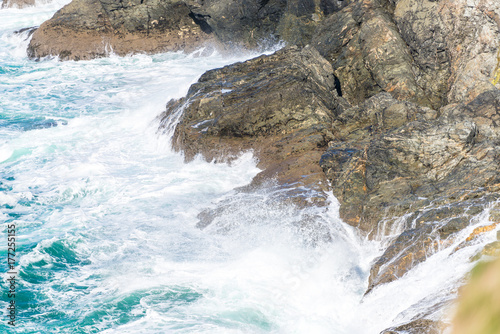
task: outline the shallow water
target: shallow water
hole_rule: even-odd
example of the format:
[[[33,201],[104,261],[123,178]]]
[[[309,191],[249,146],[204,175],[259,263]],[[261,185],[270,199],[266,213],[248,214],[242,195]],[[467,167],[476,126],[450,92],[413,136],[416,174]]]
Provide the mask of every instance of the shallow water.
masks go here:
[[[17,326],[20,333],[376,333],[388,327],[407,321],[433,304],[450,300],[458,283],[471,266],[467,259],[484,244],[494,239],[494,233],[485,235],[477,244],[450,255],[453,246],[436,254],[397,281],[380,287],[364,298],[371,261],[381,253],[385,241],[366,241],[338,218],[338,204],[332,195],[329,209],[300,209],[274,201],[276,189],[271,187],[250,193],[239,193],[235,189],[247,184],[259,171],[250,152],[231,165],[207,163],[199,159],[185,165],[182,155],[170,150],[168,134],[158,134],[156,118],[169,99],[183,96],[191,84],[206,70],[246,59],[253,55],[197,57],[180,53],[118,57],[77,62],[48,59],[37,62],[26,59],[27,33],[15,34],[16,30],[40,24],[64,3],[56,2],[29,9],[0,9],[0,217],[5,235],[9,224],[16,223],[19,283],[16,301],[18,308]],[[198,213],[207,208],[215,208],[219,202],[228,204],[215,223],[203,230],[196,228]],[[8,332],[6,274],[0,286],[2,292],[0,332]],[[311,230],[302,228],[301,221],[309,219],[331,238],[320,242]],[[1,258],[7,259],[7,242],[4,236],[0,246]],[[7,273],[7,262],[1,261],[1,271]],[[477,217],[477,224],[486,223],[485,217]],[[472,228],[463,232],[463,241]]]

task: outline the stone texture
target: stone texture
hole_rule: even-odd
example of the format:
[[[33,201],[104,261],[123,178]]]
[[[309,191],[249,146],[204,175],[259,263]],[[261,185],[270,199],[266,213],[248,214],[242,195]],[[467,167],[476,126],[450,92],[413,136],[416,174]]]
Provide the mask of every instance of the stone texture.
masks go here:
[[[417,102],[422,105],[437,107],[434,99],[417,83],[418,70],[391,14],[391,7],[386,1],[356,1],[324,20],[313,38],[312,43],[332,64],[336,75],[340,80],[344,97],[352,103],[357,104],[382,91],[390,92],[395,98]]]
[[[208,42],[212,39],[210,32],[205,32],[190,16],[191,12],[188,6],[181,1],[139,0],[133,0],[126,3],[109,0],[74,0],[55,14],[53,18],[43,23],[33,36],[28,48],[28,55],[32,58],[38,58],[50,55],[58,56],[63,60],[71,59],[73,60],[88,59],[105,56],[112,52],[121,55],[139,52],[159,52],[185,50],[189,51],[201,46]]]
[[[293,44],[304,46],[309,42],[319,22],[329,13],[343,7],[338,1],[322,0],[237,0],[133,0],[126,3],[116,0],[74,0],[41,26],[34,36],[28,48],[28,55],[32,58],[38,58],[50,55],[57,55],[64,59],[87,59],[105,56],[112,51],[120,55],[139,52],[151,53],[182,50],[189,52],[206,45],[227,51],[242,48],[264,48],[275,44],[280,40]]]
[[[497,122],[500,92],[489,91],[480,95],[470,103],[446,106],[438,112],[409,102],[400,102],[387,93],[377,94],[360,105],[347,109],[336,117],[333,123],[333,133],[335,138],[321,160],[320,164],[331,183],[333,192],[341,203],[340,214],[343,219],[372,237],[399,234],[372,267],[368,291],[380,284],[392,281],[400,277],[438,250],[451,245],[460,231],[470,225],[474,218],[499,198],[500,182],[499,157],[499,128]]]
[[[206,72],[190,89],[186,98],[169,102],[166,113],[161,116],[165,124],[179,108],[184,108],[179,124],[175,128],[173,143],[175,149],[182,150],[188,160],[197,154],[202,154],[207,160],[226,161],[238,155],[243,151],[252,149],[259,160],[259,168],[264,169],[253,181],[254,186],[273,178],[283,185],[292,185],[296,189],[304,185],[321,193],[328,188],[325,177],[319,165],[319,160],[332,136],[331,127],[334,116],[349,105],[337,95],[331,65],[312,48],[299,49],[292,47],[277,52],[270,56],[262,56],[245,62]],[[319,203],[327,197],[323,194]]]
[[[462,0],[432,1],[423,1],[402,0],[398,1],[367,0],[351,2],[348,6],[333,14],[321,23],[312,39],[312,44],[332,63],[336,75],[340,80],[345,98],[355,105],[382,91],[391,93],[396,99],[415,102],[420,105],[437,109],[449,103],[470,102],[482,93],[493,90],[500,80],[499,61],[499,34],[500,14],[499,3],[493,0],[473,1]]]
[[[379,334],[437,334],[442,333],[442,324],[436,321],[425,319],[419,319],[403,325],[385,330]]]

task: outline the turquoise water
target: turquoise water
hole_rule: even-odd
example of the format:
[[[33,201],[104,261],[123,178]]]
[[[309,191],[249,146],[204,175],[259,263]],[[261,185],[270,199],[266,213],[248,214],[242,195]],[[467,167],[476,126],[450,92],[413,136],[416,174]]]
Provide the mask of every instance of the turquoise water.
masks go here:
[[[259,171],[250,152],[231,165],[207,163],[199,159],[185,165],[182,154],[170,151],[169,134],[157,134],[157,117],[169,99],[183,96],[191,84],[206,70],[246,59],[252,55],[198,57],[179,53],[110,58],[78,62],[59,62],[56,58],[36,62],[26,59],[27,33],[17,34],[13,31],[39,24],[50,17],[64,2],[34,8],[0,10],[0,217],[3,230],[0,253],[0,271],[7,273],[7,226],[16,223],[18,284],[16,299],[18,308],[16,333],[376,333],[383,329],[411,318],[429,303],[443,297],[443,292],[471,267],[466,259],[474,250],[454,256],[441,252],[400,280],[377,289],[363,299],[371,261],[382,251],[383,241],[366,241],[339,220],[335,197],[329,208],[301,210],[275,201],[277,189],[271,188],[247,194],[234,190],[248,183]],[[221,203],[225,206],[214,224],[203,230],[196,228],[198,212]],[[0,332],[14,332],[7,322],[7,274],[0,286],[2,292]],[[313,230],[303,230],[302,221],[310,221],[331,238],[318,242]],[[447,269],[434,274],[435,266]]]

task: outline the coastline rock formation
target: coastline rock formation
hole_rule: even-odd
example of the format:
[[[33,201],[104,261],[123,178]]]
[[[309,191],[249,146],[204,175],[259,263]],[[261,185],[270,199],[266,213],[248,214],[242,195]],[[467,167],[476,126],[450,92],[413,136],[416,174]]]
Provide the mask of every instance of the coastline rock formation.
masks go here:
[[[152,0],[145,2],[141,0],[135,0],[124,3],[120,1],[80,0],[74,0],[55,14],[53,18],[43,23],[33,35],[28,48],[28,57],[36,59],[50,55],[58,56],[63,60],[82,60],[105,56],[113,52],[119,55],[125,55],[135,52],[143,52],[152,53],[183,50],[192,51],[211,40],[211,32],[199,25],[190,17],[191,11],[185,3],[178,1],[167,2],[158,0]]]
[[[238,63],[206,72],[190,89],[186,97],[168,102],[166,112],[160,116],[164,127],[173,113],[181,111],[180,121],[176,127],[173,139],[174,149],[183,151],[187,160],[191,159],[197,154],[201,154],[208,160],[227,161],[247,150],[253,150],[259,161],[259,167],[264,170],[254,179],[253,186],[267,180],[276,179],[281,185],[291,185],[295,188],[306,187],[322,193],[320,201],[326,198],[324,191],[328,189],[326,178],[319,164],[320,159],[333,137],[330,124],[349,104],[339,96],[335,87],[335,78],[330,64],[313,48],[307,47],[301,50],[297,47],[290,47],[281,50],[270,56],[262,56],[242,63]]]
[[[336,8],[318,24],[308,46],[302,50],[295,48],[284,49],[275,54],[208,72],[190,90],[186,98],[168,103],[166,114],[162,115],[164,124],[173,114],[182,112],[179,125],[175,128],[174,146],[189,158],[198,153],[208,159],[227,160],[244,150],[253,149],[263,170],[254,183],[273,177],[286,188],[291,184],[316,189],[318,193],[326,191],[324,178],[314,166],[319,163],[339,203],[341,218],[372,238],[390,238],[385,252],[373,263],[366,294],[380,285],[397,279],[441,249],[457,244],[455,251],[470,244],[481,232],[475,232],[462,242],[463,234],[482,214],[491,222],[484,230],[491,230],[499,223],[500,173],[500,93],[498,89],[500,58],[500,5],[491,1],[478,1],[472,6],[466,1],[373,1],[350,1]],[[385,333],[438,333],[442,324],[422,317],[407,324],[386,330]],[[321,111],[301,114],[300,122],[292,116],[296,113],[291,104],[299,108]],[[320,53],[313,57],[323,70],[309,60],[304,63],[304,52],[311,55],[314,48]],[[304,97],[300,90],[315,93]],[[311,205],[323,205],[323,201],[312,201]],[[308,137],[294,135],[306,131]],[[316,155],[324,149],[321,159]]]
[[[344,0],[340,6],[336,0],[237,0],[135,0],[124,2],[117,0],[74,0],[41,25],[28,46],[28,54],[30,58],[38,59],[47,56],[58,56],[63,60],[80,60],[106,56],[112,52],[121,55],[141,52],[152,53],[181,50],[190,52],[207,45],[221,49],[240,48],[260,48],[275,44],[280,40],[303,46],[310,40],[319,22],[329,13],[350,2]]]
[[[244,151],[253,150],[262,171],[248,187],[258,187],[272,179],[288,191],[289,197],[300,206],[325,206],[330,189],[339,201],[341,218],[370,238],[388,238],[387,248],[373,264],[367,288],[367,294],[381,284],[398,279],[440,249],[454,245],[456,251],[470,244],[481,233],[493,230],[500,222],[500,4],[495,0],[254,0],[250,1],[208,0],[133,0],[126,4],[113,0],[74,0],[41,26],[33,35],[28,52],[33,59],[56,54],[62,59],[87,59],[103,56],[112,49],[117,54],[182,50],[191,51],[209,42],[226,47],[233,45],[254,48],[268,41],[284,40],[289,46],[275,53],[206,72],[182,99],[170,101],[160,118],[162,131],[173,131],[173,146],[189,160],[199,153],[208,160],[230,161]],[[423,316],[407,324],[388,329],[383,333],[439,333],[440,323]],[[481,214],[491,222],[462,241],[464,233]],[[216,211],[200,214],[200,227],[211,223]]]

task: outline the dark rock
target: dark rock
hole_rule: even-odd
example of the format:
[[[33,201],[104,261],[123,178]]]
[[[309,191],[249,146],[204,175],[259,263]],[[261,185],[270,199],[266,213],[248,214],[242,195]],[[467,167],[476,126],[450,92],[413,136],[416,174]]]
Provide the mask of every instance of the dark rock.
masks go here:
[[[26,27],[28,28],[19,29],[21,30],[14,31],[14,34],[22,35],[26,36],[25,39],[26,40],[31,37],[31,35],[39,28],[37,27]]]
[[[397,1],[369,0],[367,1],[352,1],[349,5],[334,13],[320,24],[312,39],[312,44],[332,63],[335,73],[344,88],[344,97],[355,105],[382,91],[391,93],[396,99],[415,102],[420,105],[437,109],[448,103],[470,102],[479,95],[490,90],[500,82],[500,55],[497,41],[500,36],[500,4],[491,0],[484,0],[472,6],[467,0],[424,1],[401,0]]]
[[[125,3],[113,0],[74,0],[55,14],[53,18],[43,23],[33,36],[28,48],[28,55],[32,58],[38,58],[51,55],[58,56],[63,60],[68,59],[78,60],[105,56],[112,52],[121,55],[140,52],[146,52],[150,53],[181,50],[192,51],[213,40],[212,34],[198,20],[193,18],[190,8],[182,1],[135,0]]]
[[[1,6],[1,8],[20,8],[30,7],[35,5],[35,0],[3,0]]]
[[[331,125],[335,115],[341,113],[349,105],[337,95],[331,65],[312,48],[299,49],[292,47],[277,52],[270,56],[262,56],[245,62],[206,72],[190,89],[186,98],[169,102],[166,113],[161,116],[165,125],[169,117],[180,108],[185,108],[180,121],[176,128],[173,139],[173,148],[183,151],[188,160],[201,153],[207,160],[225,161],[230,160],[246,150],[253,150],[263,171],[252,181],[255,186],[274,177],[282,185],[288,185],[295,189],[305,185],[321,193],[329,187],[319,165],[319,160],[332,136]],[[302,198],[302,202],[312,201],[323,203],[327,195],[322,194],[315,199]]]
[[[293,44],[304,46],[309,42],[318,24],[324,17],[319,1],[309,0],[237,0],[134,0],[125,4],[118,0],[94,0],[90,1],[74,0],[41,26],[34,36],[28,48],[28,55],[32,58],[38,58],[50,55],[58,55],[62,59],[87,59],[105,56],[112,51],[120,55],[141,52],[150,53],[183,50],[189,52],[206,45],[216,46],[220,49],[229,50],[234,47],[261,48],[276,44],[280,40]]]
[[[443,327],[444,327],[442,323],[436,321],[425,319],[419,319],[400,326],[387,329],[381,332],[380,334],[438,334],[442,332]]]
[[[260,44],[273,43],[277,42],[269,39],[271,39],[282,16],[286,9],[287,4],[287,0],[266,0],[268,1],[256,0],[245,1],[221,0],[194,0],[186,2],[192,12],[203,17],[214,32],[218,39],[225,44],[233,44],[242,45],[248,47],[255,47]]]

